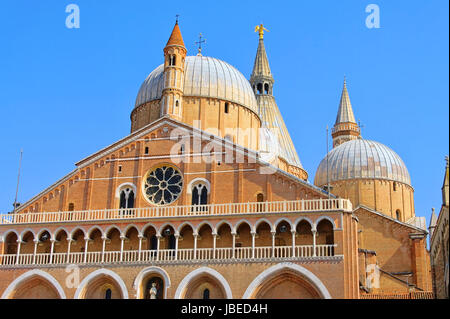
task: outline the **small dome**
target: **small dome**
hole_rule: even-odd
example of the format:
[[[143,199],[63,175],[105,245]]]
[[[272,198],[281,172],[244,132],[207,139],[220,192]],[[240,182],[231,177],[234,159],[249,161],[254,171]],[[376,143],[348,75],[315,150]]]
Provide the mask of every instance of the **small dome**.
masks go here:
[[[369,179],[385,179],[403,183],[411,186],[409,173],[405,165],[401,159],[392,149],[380,143],[373,141],[361,139],[356,139],[344,143],[331,150],[328,155],[328,165],[329,179],[330,183],[336,181],[362,178]],[[327,184],[327,156],[321,162],[316,172],[314,184],[320,187]]]
[[[199,56],[187,56],[185,64],[184,96],[207,97],[225,100],[244,106],[258,114],[257,102],[254,93],[248,80],[237,69],[225,62],[215,58]],[[160,65],[153,71],[149,75],[140,88],[136,101],[135,106],[136,107],[150,101],[160,99],[162,95],[163,85],[163,74],[164,66]]]

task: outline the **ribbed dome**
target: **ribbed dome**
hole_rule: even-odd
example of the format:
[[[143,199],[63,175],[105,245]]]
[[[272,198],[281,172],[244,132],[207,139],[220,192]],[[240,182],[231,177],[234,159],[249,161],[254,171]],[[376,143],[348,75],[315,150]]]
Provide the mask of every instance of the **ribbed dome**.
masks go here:
[[[362,178],[391,180],[411,185],[409,173],[405,165],[399,156],[390,148],[380,143],[368,140],[360,139],[356,139],[344,143],[331,150],[328,155],[328,167],[330,183],[335,181]],[[315,177],[314,184],[320,187],[327,184],[327,156],[321,162],[317,170]]]
[[[246,107],[258,114],[257,104],[254,93],[248,81],[237,69],[225,62],[211,57],[195,56],[187,56],[185,64],[184,96],[195,96],[215,98],[229,101]],[[160,99],[162,95],[163,85],[163,64],[152,71],[140,88],[135,105],[136,107],[152,100]]]

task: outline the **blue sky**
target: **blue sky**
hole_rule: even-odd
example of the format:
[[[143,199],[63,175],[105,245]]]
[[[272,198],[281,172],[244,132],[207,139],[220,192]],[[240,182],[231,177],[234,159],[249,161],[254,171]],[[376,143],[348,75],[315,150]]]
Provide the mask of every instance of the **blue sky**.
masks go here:
[[[148,74],[164,60],[162,50],[171,32],[176,14],[180,14],[180,26],[189,55],[196,55],[196,42],[201,31],[207,40],[202,54],[221,59],[236,67],[249,79],[258,42],[254,27],[261,22],[270,30],[265,37],[265,44],[275,81],[274,92],[278,104],[304,167],[313,181],[315,171],[326,150],[325,128],[334,124],[344,75],[347,76],[348,89],[356,117],[364,125],[363,136],[387,145],[399,154],[408,167],[415,190],[416,215],[429,217],[431,207],[440,208],[445,154],[449,153],[449,84],[448,1],[360,1],[356,0],[330,1],[124,1],[3,1],[0,5],[0,129],[1,137],[0,212],[10,211],[14,200],[20,149],[24,150],[18,201],[24,202],[74,169],[75,162],[129,134],[130,126],[129,118],[139,87]],[[369,30],[365,25],[367,5],[373,3],[379,5],[381,28]],[[68,29],[65,25],[67,14],[64,9],[72,2],[80,7],[80,29]]]

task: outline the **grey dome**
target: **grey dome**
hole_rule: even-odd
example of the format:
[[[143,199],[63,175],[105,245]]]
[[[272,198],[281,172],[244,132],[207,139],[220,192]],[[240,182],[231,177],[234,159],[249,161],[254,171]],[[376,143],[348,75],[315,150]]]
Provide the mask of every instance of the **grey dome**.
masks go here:
[[[373,141],[361,139],[356,139],[344,143],[331,150],[328,155],[328,164],[329,178],[330,182],[345,180],[362,178],[375,179],[385,179],[403,183],[411,186],[410,176],[406,167],[402,160],[392,149],[380,143]],[[316,172],[314,184],[319,187],[327,184],[327,156],[321,162]]]
[[[247,79],[237,69],[225,62],[215,58],[199,56],[187,56],[185,62],[184,89],[184,96],[208,97],[226,100],[244,106],[258,114],[257,102],[253,91]],[[160,99],[162,95],[164,81],[163,76],[163,65],[160,65],[153,71],[149,75],[142,85],[137,96],[135,106],[136,107],[150,101]]]

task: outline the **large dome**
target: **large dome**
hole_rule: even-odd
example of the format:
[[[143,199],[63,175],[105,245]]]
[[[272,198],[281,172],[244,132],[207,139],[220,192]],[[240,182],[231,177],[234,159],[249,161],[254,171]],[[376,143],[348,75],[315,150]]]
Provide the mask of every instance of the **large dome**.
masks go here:
[[[247,79],[237,69],[225,62],[214,58],[201,56],[187,56],[185,64],[184,96],[208,97],[226,100],[244,106],[258,114],[257,102],[253,91]],[[160,99],[162,95],[163,83],[163,65],[160,65],[153,71],[149,75],[140,88],[136,101],[135,106],[136,107],[152,100]]]
[[[362,178],[367,179],[385,179],[403,183],[411,186],[409,173],[405,165],[399,156],[390,148],[380,143],[368,140],[360,139],[356,139],[344,143],[331,150],[328,155],[328,164],[329,178],[330,182],[345,180]],[[315,177],[314,184],[320,187],[327,184],[327,156],[321,162],[317,170]]]

